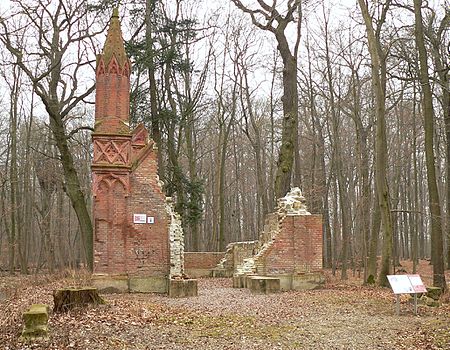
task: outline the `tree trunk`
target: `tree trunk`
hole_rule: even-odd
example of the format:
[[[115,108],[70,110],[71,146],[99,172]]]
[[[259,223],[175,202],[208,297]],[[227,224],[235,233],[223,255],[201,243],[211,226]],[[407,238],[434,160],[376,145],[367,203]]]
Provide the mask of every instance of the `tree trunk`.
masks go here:
[[[148,67],[149,87],[150,103],[151,125],[151,132],[152,138],[155,142],[158,148],[157,157],[158,155],[158,174],[161,180],[165,180],[165,169],[162,156],[162,142],[158,110],[157,93],[157,87],[155,75],[154,48],[153,50],[153,25],[152,16],[154,12],[155,4],[155,0],[146,0],[145,22],[146,24],[146,47]]]
[[[276,3],[271,7],[262,1],[258,1],[262,8],[255,10],[245,7],[240,0],[232,0],[235,5],[240,9],[251,16],[253,24],[261,29],[270,31],[274,34],[277,42],[277,48],[283,62],[283,95],[282,99],[283,111],[283,116],[281,142],[275,179],[275,194],[277,198],[283,197],[289,191],[293,169],[296,138],[298,137],[298,99],[297,76],[297,57],[300,40],[302,11],[300,0],[289,1],[287,5],[287,11],[281,15],[276,8]],[[297,29],[293,53],[291,52],[285,31],[288,23],[297,21]],[[263,24],[257,20],[255,13],[260,13],[266,22]],[[297,167],[299,167],[299,162],[297,158]],[[297,19],[293,14],[298,14]]]
[[[441,216],[441,210],[436,175],[434,155],[434,114],[432,102],[432,94],[428,76],[427,53],[425,45],[423,29],[423,22],[421,10],[422,0],[414,0],[415,26],[415,38],[418,51],[420,66],[419,76],[422,89],[422,98],[424,119],[425,137],[425,151],[428,189],[429,195],[429,206],[431,217],[431,254],[433,266],[433,285],[443,289],[447,289],[444,272],[443,247],[443,238]]]
[[[428,18],[428,23],[425,34],[428,38],[431,46],[431,54],[432,54],[436,72],[442,95],[440,99],[444,118],[445,134],[446,146],[445,151],[446,173],[447,179],[445,189],[446,206],[444,232],[447,231],[447,268],[450,269],[450,182],[448,179],[450,179],[450,88],[449,81],[450,77],[448,73],[448,53],[445,52],[446,46],[443,37],[448,31],[450,20],[450,14],[448,10],[437,27],[435,22],[436,14],[433,10]]]
[[[372,66],[372,84],[375,96],[376,132],[376,162],[375,179],[380,210],[383,233],[383,243],[381,267],[378,283],[383,286],[388,286],[387,276],[391,270],[392,240],[392,221],[390,207],[390,201],[389,190],[387,180],[387,144],[385,114],[385,97],[386,75],[386,63],[382,53],[379,35],[383,23],[390,4],[389,0],[383,7],[383,13],[384,15],[378,23],[378,36],[376,36],[373,25],[365,0],[358,0],[359,5],[362,13],[366,28],[369,50]]]
[[[18,80],[17,70],[13,67],[13,83],[11,87],[10,96],[11,107],[10,108],[10,164],[9,168],[10,174],[10,204],[11,208],[10,215],[10,232],[11,242],[13,242],[14,248],[17,248],[17,243],[21,241],[17,236],[17,219],[18,209],[17,200],[18,190],[17,155],[17,136],[18,110],[19,88],[20,84]],[[15,261],[10,261],[10,269],[11,273],[14,273],[15,265]],[[14,250],[20,253],[20,249],[14,249],[11,255],[13,260],[15,260]]]
[[[52,110],[48,108],[46,109],[50,116],[50,126],[60,154],[60,158],[63,168],[65,181],[64,185],[64,189],[71,201],[72,207],[73,207],[78,219],[85,256],[88,268],[92,271],[93,265],[93,229],[91,220],[87,206],[85,195],[82,191],[78,175],[74,165],[74,160],[69,148],[64,126],[60,116]]]
[[[277,169],[275,179],[275,193],[277,198],[282,198],[290,190],[290,186],[294,160],[295,139],[298,131],[298,99],[297,76],[297,59],[290,53],[288,43],[284,35],[277,34],[278,49],[282,58],[284,67],[283,72],[283,94],[282,101],[284,118],[283,116],[281,143],[277,165]]]
[[[375,283],[377,271],[377,256],[378,248],[379,234],[381,222],[381,218],[380,207],[378,202],[378,198],[377,191],[375,191],[372,220],[371,231],[370,229],[371,234],[369,246],[369,250],[367,268],[367,278],[366,282],[370,284]]]

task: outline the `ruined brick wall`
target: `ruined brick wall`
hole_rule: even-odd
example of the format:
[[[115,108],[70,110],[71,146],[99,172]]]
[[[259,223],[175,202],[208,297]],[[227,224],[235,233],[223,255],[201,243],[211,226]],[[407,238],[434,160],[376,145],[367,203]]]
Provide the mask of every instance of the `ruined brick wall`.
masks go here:
[[[140,162],[135,169],[134,167],[130,176],[130,182],[131,194],[129,200],[130,215],[128,217],[130,221],[129,234],[130,247],[129,252],[129,260],[128,273],[133,275],[156,276],[168,276],[169,272],[169,242],[168,231],[169,219],[165,207],[165,195],[158,183],[157,170],[157,154],[152,145],[148,145],[149,149],[144,149],[144,154]],[[132,222],[132,213],[142,214],[146,214],[147,218],[151,217],[154,218],[154,223],[138,224]]]
[[[157,173],[157,155],[151,144],[142,150],[143,154],[135,161],[134,166],[129,174],[129,188],[125,188],[122,182],[109,176],[98,184],[94,200],[95,246],[94,273],[139,275],[146,276],[168,276],[169,265],[168,219],[165,207],[165,197],[158,182]],[[154,218],[154,223],[133,223],[133,214],[144,214],[148,217]],[[108,186],[108,181],[113,181],[112,185]]]
[[[247,242],[240,242],[234,243],[233,250],[233,271],[236,272],[236,268],[240,265],[244,263],[244,259],[251,258],[256,252],[257,247],[259,246],[259,242],[257,241],[251,241]]]
[[[129,128],[129,94],[131,63],[126,55],[117,8],[112,15],[104,49],[97,59],[96,76],[96,103],[94,132],[92,136],[94,149],[94,155],[92,163],[93,185],[94,259],[94,274],[124,275],[141,277],[169,277],[169,256],[168,217],[165,206],[165,197],[157,176],[157,150],[148,137],[148,132],[143,125],[139,125],[132,133]],[[141,214],[142,222],[135,222],[133,214]]]
[[[293,216],[287,216],[282,219],[280,223],[280,228],[272,243],[256,261],[257,269],[257,274],[296,274],[317,271],[322,269],[322,219],[321,215],[297,215]]]
[[[259,247],[260,247],[261,243],[260,241],[244,241],[242,242],[233,242],[228,244],[225,252],[223,257],[217,265],[218,268],[225,269],[231,273],[235,273],[239,267],[243,264],[245,259],[251,258],[256,252]]]
[[[185,262],[184,260],[185,269],[190,269],[194,268],[203,269],[211,269],[216,267],[216,266],[223,257],[225,252],[185,252],[184,255]]]

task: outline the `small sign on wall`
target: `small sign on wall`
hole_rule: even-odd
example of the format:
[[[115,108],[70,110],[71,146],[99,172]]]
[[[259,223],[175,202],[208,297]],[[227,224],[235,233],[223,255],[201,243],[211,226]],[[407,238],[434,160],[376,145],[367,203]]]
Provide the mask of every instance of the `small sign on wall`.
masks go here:
[[[145,214],[133,214],[133,223],[138,224],[143,224],[147,223],[147,215]]]
[[[155,222],[155,218],[151,216],[148,216],[147,219],[147,223],[150,224],[154,224]]]

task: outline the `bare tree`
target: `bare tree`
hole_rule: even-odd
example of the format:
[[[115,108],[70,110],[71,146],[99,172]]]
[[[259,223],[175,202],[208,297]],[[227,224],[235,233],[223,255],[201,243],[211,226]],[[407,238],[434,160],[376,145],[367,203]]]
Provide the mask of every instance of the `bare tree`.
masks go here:
[[[56,4],[49,4],[45,0],[37,1],[14,1],[14,12],[7,18],[2,18],[0,22],[1,28],[0,39],[5,48],[15,57],[15,63],[24,73],[31,82],[35,93],[39,96],[49,116],[49,125],[57,146],[64,172],[65,181],[64,188],[70,199],[77,216],[85,248],[85,253],[88,266],[92,269],[93,249],[93,231],[85,194],[84,194],[69,146],[70,136],[74,134],[76,130],[69,131],[68,121],[72,112],[76,106],[92,93],[94,85],[86,81],[81,81],[80,77],[85,69],[91,66],[88,56],[94,49],[89,41],[97,33],[93,32],[95,20],[88,12],[86,1],[82,0],[60,1]],[[36,41],[23,48],[20,47],[17,36],[17,28],[13,28],[13,22],[23,18],[26,25],[19,32],[25,31],[34,37]]]
[[[386,113],[385,98],[386,94],[386,52],[383,51],[381,44],[381,32],[391,1],[389,0],[383,4],[381,11],[381,15],[376,24],[375,29],[373,19],[369,12],[368,6],[365,0],[358,0],[358,1],[365,24],[372,67],[372,83],[376,101],[376,173],[375,180],[382,222],[383,234],[382,264],[378,281],[380,285],[389,285],[386,277],[390,272],[392,248],[392,236],[393,232],[390,205],[389,187],[388,187],[386,170],[387,166],[387,154],[386,121],[385,122]]]
[[[299,167],[298,150],[295,145],[298,141],[298,98],[297,75],[297,59],[300,41],[301,29],[301,21],[302,9],[300,0],[288,0],[287,7],[282,13],[277,8],[277,2],[275,1],[270,5],[262,0],[258,0],[259,8],[253,9],[247,7],[239,0],[231,0],[242,11],[250,15],[253,24],[263,30],[273,33],[277,41],[277,47],[283,62],[283,95],[282,99],[283,107],[283,123],[281,143],[277,165],[277,169],[275,181],[275,193],[278,199],[285,195],[289,190],[293,171],[294,159],[296,157],[296,167]],[[286,28],[292,22],[297,24],[295,43],[293,49],[290,48]]]
[[[439,195],[437,184],[434,145],[434,120],[433,99],[428,75],[427,52],[425,44],[422,14],[422,0],[414,0],[415,28],[415,39],[419,57],[420,69],[419,74],[422,91],[423,110],[425,134],[425,148],[427,177],[429,200],[429,207],[431,215],[431,236],[433,272],[433,285],[446,290],[447,288],[444,271],[443,248],[443,240],[441,210]]]

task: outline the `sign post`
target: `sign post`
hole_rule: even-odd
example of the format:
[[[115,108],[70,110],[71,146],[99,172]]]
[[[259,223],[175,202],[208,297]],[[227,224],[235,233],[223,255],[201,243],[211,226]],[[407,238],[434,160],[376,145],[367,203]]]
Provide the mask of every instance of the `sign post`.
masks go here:
[[[414,314],[417,315],[417,293],[425,293],[427,292],[426,288],[421,279],[419,275],[388,275],[387,277],[393,291],[396,296],[396,312],[398,316],[400,313],[400,294],[414,294]]]

